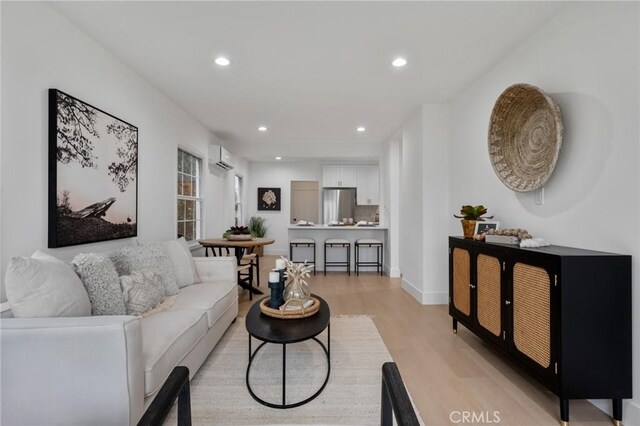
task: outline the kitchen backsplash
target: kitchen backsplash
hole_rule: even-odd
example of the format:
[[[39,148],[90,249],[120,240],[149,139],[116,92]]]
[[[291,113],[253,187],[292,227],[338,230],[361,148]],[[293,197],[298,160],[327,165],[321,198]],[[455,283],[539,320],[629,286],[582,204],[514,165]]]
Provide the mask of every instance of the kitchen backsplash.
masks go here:
[[[355,205],[355,218],[354,216],[355,221],[365,220],[368,221],[374,221],[375,214],[378,210],[378,205]]]

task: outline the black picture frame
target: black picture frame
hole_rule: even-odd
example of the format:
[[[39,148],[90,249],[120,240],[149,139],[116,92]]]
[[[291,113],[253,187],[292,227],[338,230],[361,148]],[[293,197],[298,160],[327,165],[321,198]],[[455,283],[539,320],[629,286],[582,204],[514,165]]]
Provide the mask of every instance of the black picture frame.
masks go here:
[[[495,230],[499,229],[499,222],[497,221],[477,221],[475,225],[474,234],[479,234],[487,231],[491,229]]]
[[[58,89],[48,89],[48,247],[55,248],[127,238],[137,237],[138,210],[138,127]]]
[[[259,211],[281,211],[281,188],[258,188],[258,193],[257,206]]]

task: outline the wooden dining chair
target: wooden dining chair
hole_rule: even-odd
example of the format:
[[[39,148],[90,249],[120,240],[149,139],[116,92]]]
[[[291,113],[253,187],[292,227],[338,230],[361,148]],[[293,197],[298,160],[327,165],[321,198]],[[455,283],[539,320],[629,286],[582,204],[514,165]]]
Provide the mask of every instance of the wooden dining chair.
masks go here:
[[[256,279],[256,284],[259,288],[260,284],[260,264],[259,257],[257,253],[253,252],[253,246],[250,250],[250,252],[244,255],[241,261],[241,264],[250,264],[254,270],[254,275]]]

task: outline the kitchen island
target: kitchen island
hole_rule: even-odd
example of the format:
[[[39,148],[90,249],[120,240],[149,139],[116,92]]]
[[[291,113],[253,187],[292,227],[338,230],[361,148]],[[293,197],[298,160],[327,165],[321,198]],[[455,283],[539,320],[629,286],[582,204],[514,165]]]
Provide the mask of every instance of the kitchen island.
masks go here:
[[[380,241],[384,244],[384,256],[385,274],[386,268],[387,249],[386,238],[388,227],[379,225],[375,226],[358,226],[352,225],[338,226],[318,225],[308,226],[290,225],[288,227],[289,241],[300,238],[306,238],[313,239],[316,244],[316,267],[317,271],[324,271],[324,244],[325,240],[333,238],[339,238],[347,240],[351,243],[351,270],[355,270],[355,258],[354,245],[356,240],[361,239],[376,239]],[[313,253],[311,248],[297,247],[294,251],[295,260],[313,259]],[[361,248],[360,255],[362,261],[370,261],[375,260],[375,249]],[[329,261],[338,261],[341,257],[345,256],[344,250],[332,249],[327,255]],[[359,271],[364,272],[375,271],[375,267],[362,267]],[[341,270],[337,268],[332,268],[327,271],[336,272]]]

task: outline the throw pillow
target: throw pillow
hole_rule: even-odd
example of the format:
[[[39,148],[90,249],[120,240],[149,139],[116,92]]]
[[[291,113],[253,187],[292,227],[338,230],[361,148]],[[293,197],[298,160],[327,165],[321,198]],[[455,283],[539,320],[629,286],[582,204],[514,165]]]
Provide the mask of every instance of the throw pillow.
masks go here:
[[[120,280],[126,311],[128,315],[141,315],[161,304],[165,298],[164,288],[158,274],[149,271],[145,272],[134,272],[129,275],[121,276]]]
[[[155,314],[169,310],[177,301],[179,297],[179,293],[178,295],[168,296],[161,304],[150,310],[141,315],[144,318],[148,317]]]
[[[6,294],[14,317],[78,317],[91,315],[91,307],[87,293],[80,279],[76,274],[71,266],[41,251],[37,250],[31,257],[12,257],[6,270],[5,281]]]
[[[84,286],[87,292],[91,306],[92,315],[126,315],[126,310],[118,274],[113,264],[110,259],[102,255],[94,253],[79,254],[73,259],[72,263]]]
[[[162,245],[171,263],[178,287],[182,288],[200,282],[196,272],[192,256],[185,239],[182,237],[176,240],[170,240],[159,243],[146,243],[136,240],[139,246],[147,247],[162,243]]]
[[[157,244],[152,245],[141,247],[125,247],[111,253],[110,257],[119,275],[129,275],[135,272],[153,272],[159,274],[166,296],[177,294],[179,290],[169,259],[163,247]]]
[[[199,276],[198,276],[193,258],[191,251],[188,246],[185,237],[180,237],[177,241],[180,245],[187,256],[189,263],[192,272],[193,280],[192,284],[196,284],[200,282]]]

